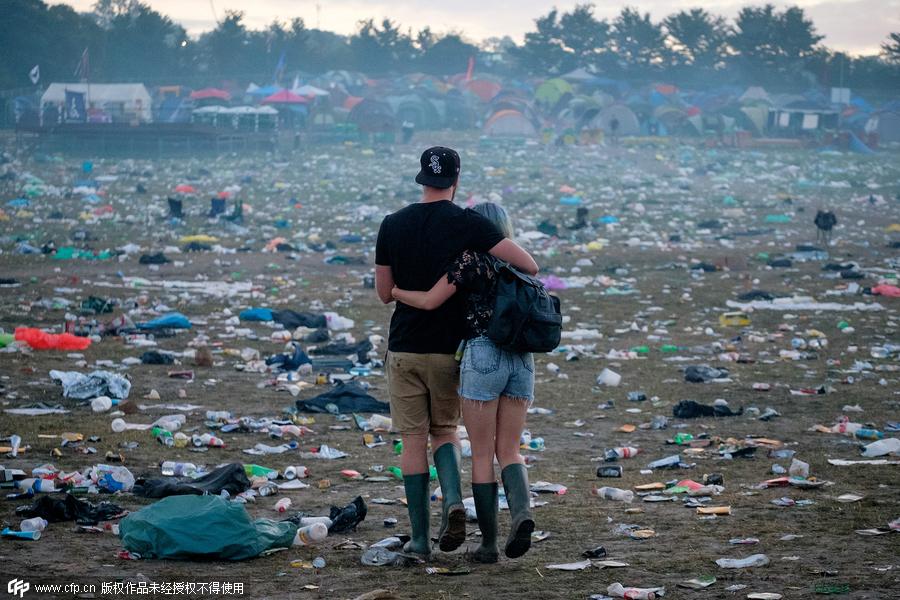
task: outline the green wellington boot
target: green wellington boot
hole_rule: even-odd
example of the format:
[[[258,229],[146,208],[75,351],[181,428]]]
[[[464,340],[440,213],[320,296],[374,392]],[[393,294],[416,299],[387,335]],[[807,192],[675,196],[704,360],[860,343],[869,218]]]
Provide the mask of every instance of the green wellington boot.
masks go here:
[[[438,539],[440,550],[446,552],[455,550],[464,543],[466,534],[466,515],[462,499],[460,476],[460,451],[453,443],[445,443],[432,454],[443,496],[441,527]]]
[[[403,548],[404,552],[422,555],[427,557],[430,553],[430,542],[429,538],[430,516],[429,472],[420,474],[404,475],[403,479],[407,502],[407,507],[411,529],[411,540],[405,544]]]
[[[501,475],[511,515],[511,527],[505,548],[505,555],[510,558],[517,558],[523,555],[530,549],[532,533],[535,525],[530,508],[530,492],[527,471],[525,465],[517,463],[509,465],[502,470]]]
[[[498,559],[497,532],[498,504],[498,483],[472,483],[472,490],[478,523],[481,533],[481,544],[473,553],[472,557],[473,561],[481,563],[496,563]]]

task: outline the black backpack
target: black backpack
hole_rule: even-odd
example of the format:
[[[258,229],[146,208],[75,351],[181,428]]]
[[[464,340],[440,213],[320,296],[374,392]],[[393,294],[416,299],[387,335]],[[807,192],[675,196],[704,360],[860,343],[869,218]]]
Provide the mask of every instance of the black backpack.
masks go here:
[[[505,262],[494,259],[494,267],[497,275],[496,296],[493,309],[493,313],[486,332],[487,337],[500,347],[513,352],[550,352],[558,346],[561,340],[562,322],[559,299],[549,294],[544,286],[537,278],[524,274]]]

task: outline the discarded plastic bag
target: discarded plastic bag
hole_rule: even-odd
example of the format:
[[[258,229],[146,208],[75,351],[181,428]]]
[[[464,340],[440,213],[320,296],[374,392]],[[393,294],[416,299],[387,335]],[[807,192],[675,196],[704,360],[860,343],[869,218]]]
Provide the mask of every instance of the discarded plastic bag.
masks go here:
[[[79,400],[84,400],[102,396],[118,399],[127,399],[132,384],[125,377],[106,371],[94,371],[87,375],[73,371],[58,371],[54,370],[49,373],[51,379],[58,381],[63,385],[63,397]]]
[[[91,345],[91,339],[86,337],[80,337],[68,333],[58,334],[51,334],[36,328],[16,328],[14,336],[16,341],[26,342],[33,350],[63,350],[68,351],[83,350]]]
[[[296,534],[297,525],[289,521],[278,522],[267,519],[251,520],[243,504],[230,502],[218,496],[199,496],[187,495],[166,498],[129,515],[120,523],[119,536],[125,549],[147,558],[193,560],[219,559],[226,560],[243,560],[256,557],[265,552],[277,548],[290,548]]]

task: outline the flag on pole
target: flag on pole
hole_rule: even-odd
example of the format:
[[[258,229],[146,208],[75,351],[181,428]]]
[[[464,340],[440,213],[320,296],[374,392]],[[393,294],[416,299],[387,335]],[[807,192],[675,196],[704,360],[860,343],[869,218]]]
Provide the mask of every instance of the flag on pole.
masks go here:
[[[29,77],[33,85],[37,85],[40,79],[40,70],[39,65],[35,65],[29,72]]]
[[[75,69],[74,76],[86,81],[89,77],[90,68],[89,61],[89,52],[86,46],[82,54],[79,62]]]
[[[465,80],[466,82],[471,81],[473,74],[475,62],[475,56],[470,56],[468,61],[468,65]]]
[[[284,73],[285,67],[285,51],[282,51],[274,72],[273,83],[277,85]]]

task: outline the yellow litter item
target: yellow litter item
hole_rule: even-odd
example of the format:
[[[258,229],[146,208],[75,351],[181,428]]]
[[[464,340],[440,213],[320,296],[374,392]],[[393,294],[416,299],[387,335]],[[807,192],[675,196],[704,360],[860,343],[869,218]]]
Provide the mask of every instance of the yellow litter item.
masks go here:
[[[885,228],[887,232],[895,233],[900,232],[900,223],[892,223],[892,224]]]
[[[604,247],[603,243],[599,241],[592,241],[587,244],[587,249],[591,251],[601,251]]]
[[[634,490],[639,491],[656,491],[665,489],[665,484],[661,482],[655,482],[653,483],[643,484],[634,486]]]
[[[697,515],[731,515],[731,506],[710,506],[708,507],[697,507]]]
[[[749,316],[743,312],[735,311],[737,312],[729,312],[721,314],[719,318],[720,325],[724,327],[738,327],[750,325],[751,322]]]
[[[214,243],[220,240],[216,237],[204,234],[196,234],[194,235],[183,236],[180,240],[180,243],[184,244],[193,242],[204,243]]]

